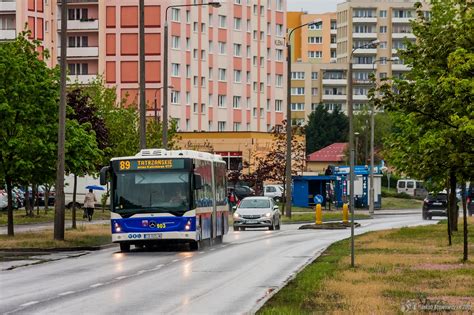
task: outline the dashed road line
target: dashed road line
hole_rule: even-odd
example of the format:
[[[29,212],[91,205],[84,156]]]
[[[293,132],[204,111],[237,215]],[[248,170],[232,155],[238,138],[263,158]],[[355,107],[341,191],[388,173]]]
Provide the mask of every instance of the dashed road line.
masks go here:
[[[39,301],[31,301],[20,305],[20,307],[25,307],[33,305],[39,303]]]

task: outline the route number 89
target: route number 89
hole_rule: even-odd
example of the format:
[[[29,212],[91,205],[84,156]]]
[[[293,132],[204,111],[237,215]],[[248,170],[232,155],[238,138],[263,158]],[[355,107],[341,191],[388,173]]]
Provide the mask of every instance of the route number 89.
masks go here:
[[[126,170],[130,169],[130,161],[120,161],[120,170]]]

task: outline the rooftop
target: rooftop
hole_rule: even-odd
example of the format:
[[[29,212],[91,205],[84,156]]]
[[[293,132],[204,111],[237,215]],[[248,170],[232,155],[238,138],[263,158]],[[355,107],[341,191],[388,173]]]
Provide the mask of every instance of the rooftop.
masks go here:
[[[349,143],[335,143],[317,151],[312,153],[307,156],[307,162],[340,162],[344,161],[345,157],[345,152]]]

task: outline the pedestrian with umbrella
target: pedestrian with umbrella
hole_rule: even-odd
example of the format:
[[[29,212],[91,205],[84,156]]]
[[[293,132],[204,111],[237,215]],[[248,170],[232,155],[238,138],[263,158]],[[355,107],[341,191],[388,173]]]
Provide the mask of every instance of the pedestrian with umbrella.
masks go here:
[[[88,218],[89,221],[91,221],[94,212],[95,204],[97,201],[95,194],[93,193],[93,189],[97,189],[102,190],[104,189],[102,187],[93,185],[94,186],[86,186],[86,189],[89,189],[89,192],[85,194],[84,203],[84,209],[85,207],[84,214],[83,218]]]

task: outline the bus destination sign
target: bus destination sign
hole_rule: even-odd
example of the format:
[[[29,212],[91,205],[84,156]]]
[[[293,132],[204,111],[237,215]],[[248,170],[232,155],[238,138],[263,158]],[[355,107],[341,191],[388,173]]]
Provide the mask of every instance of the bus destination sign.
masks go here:
[[[145,159],[143,160],[126,160],[116,161],[119,171],[147,170],[158,169],[184,169],[184,160],[180,159]]]

